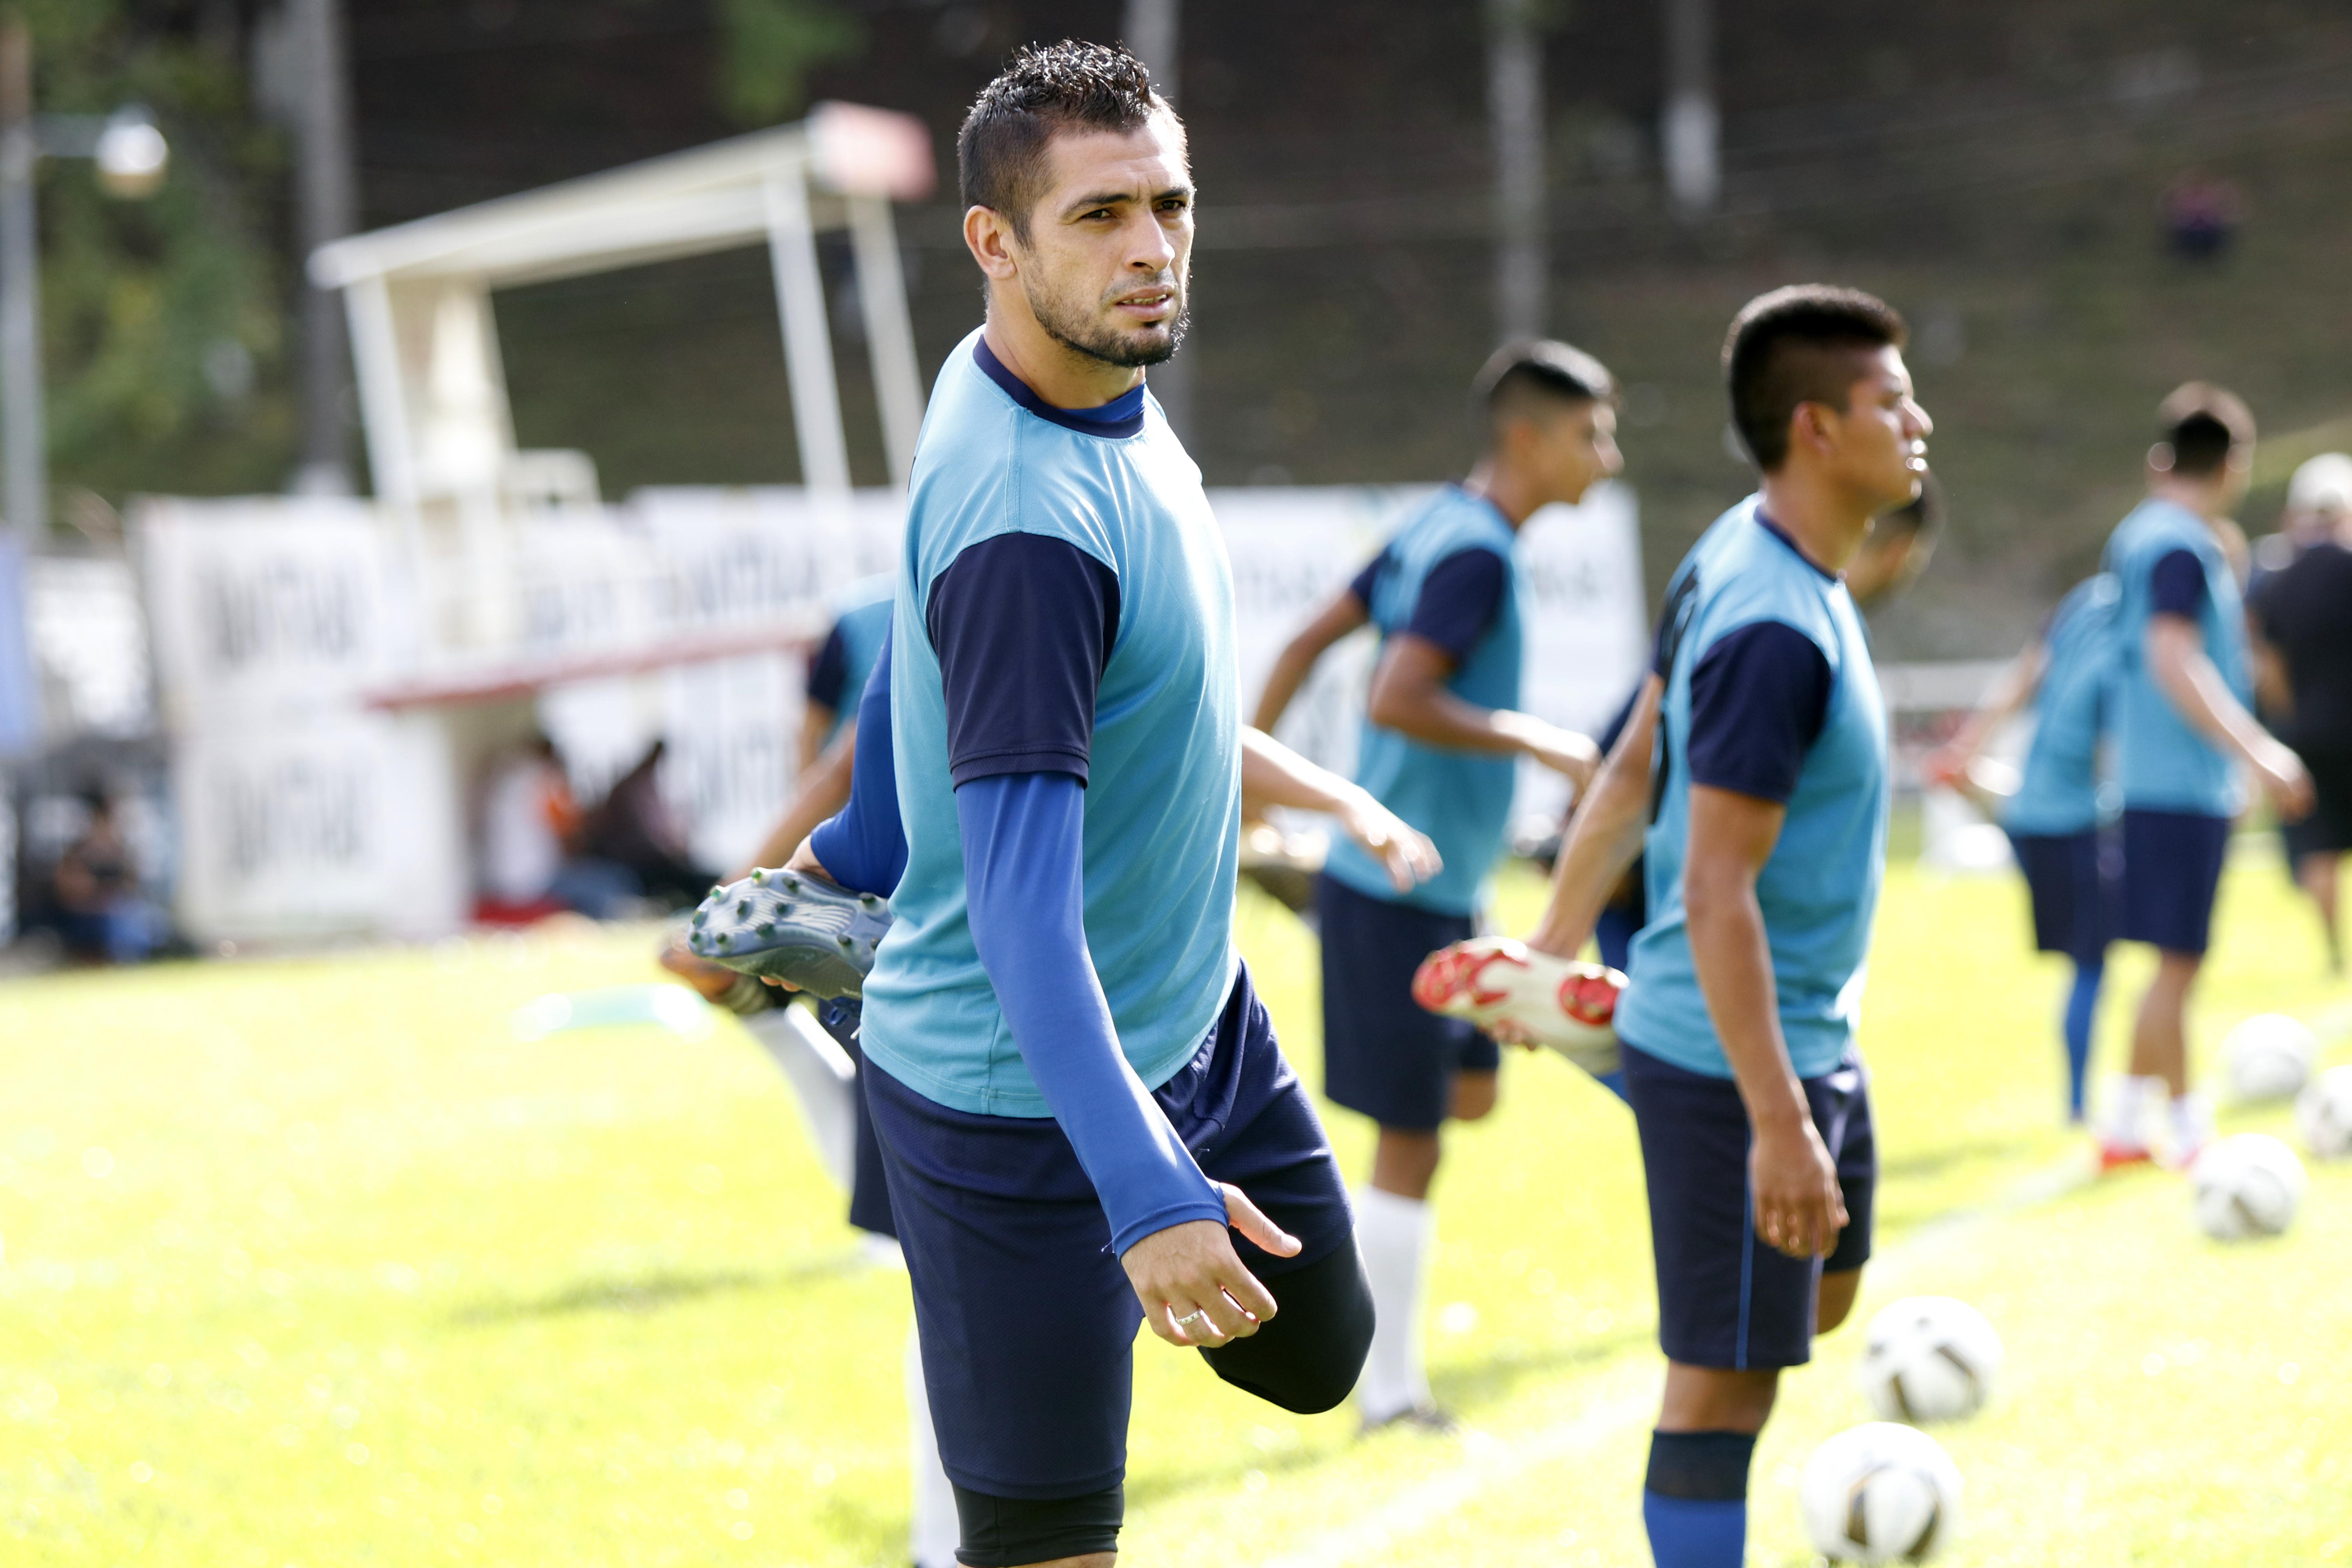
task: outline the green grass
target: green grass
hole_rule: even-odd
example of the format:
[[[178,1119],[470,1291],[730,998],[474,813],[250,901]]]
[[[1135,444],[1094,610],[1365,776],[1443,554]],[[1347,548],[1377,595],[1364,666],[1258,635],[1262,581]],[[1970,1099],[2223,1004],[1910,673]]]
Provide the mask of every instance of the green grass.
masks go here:
[[[865,1268],[778,1074],[731,1022],[698,1041],[624,1027],[515,1041],[505,1015],[537,994],[652,978],[646,931],[506,937],[425,950],[57,976],[0,986],[0,1562],[53,1564],[880,1564],[902,1562],[904,1277]],[[2011,1368],[1993,1407],[1942,1435],[1970,1482],[1963,1564],[2319,1563],[2352,1551],[2352,1314],[2343,1309],[2352,1243],[2352,1169],[2317,1169],[2304,1221],[2280,1242],[2221,1248],[2196,1234],[2178,1180],[2147,1173],[2021,1202],[2023,1184],[2080,1152],[2058,1126],[2057,970],[2022,955],[2021,894],[2008,880],[1940,881],[1902,870],[1890,882],[1865,1024],[1885,1163],[1880,1247],[1862,1310],[1905,1292],[1946,1291],[1979,1302],[2007,1339]],[[1463,1440],[1355,1436],[1346,1413],[1299,1420],[1241,1396],[1151,1341],[1139,1346],[1128,1563],[1643,1563],[1634,1500],[1658,1365],[1636,1152],[1622,1109],[1555,1060],[1513,1058],[1498,1114],[1453,1136],[1441,1187],[1432,1351],[1436,1390],[1475,1430]],[[2316,942],[2273,867],[2233,873],[2199,1039],[2256,1010],[2342,1016],[2343,993],[2319,984]],[[1791,1487],[1810,1445],[1866,1414],[1850,1377],[1858,1335],[1848,1329],[1792,1379],[1757,1462],[1756,1560],[1803,1562]],[[1312,1080],[1318,1050],[1312,941],[1278,909],[1248,903],[1244,940],[1290,1051]],[[2107,1063],[2143,964],[2124,959],[2105,1023]],[[1330,1126],[1351,1173],[1368,1158],[1367,1128],[1339,1112]],[[1536,895],[1525,880],[1507,889],[1515,919]],[[2275,1129],[2273,1110],[2224,1121]]]

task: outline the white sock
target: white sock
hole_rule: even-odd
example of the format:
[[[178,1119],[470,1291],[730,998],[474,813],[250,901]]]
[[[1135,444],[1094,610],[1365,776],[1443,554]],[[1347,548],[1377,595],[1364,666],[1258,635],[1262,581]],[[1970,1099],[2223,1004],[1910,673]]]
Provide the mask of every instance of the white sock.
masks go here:
[[[930,1417],[917,1332],[910,1324],[905,1352],[905,1388],[908,1417],[911,1493],[910,1550],[915,1568],[957,1568],[955,1552],[960,1541],[960,1527],[952,1488],[942,1466]]]
[[[2105,1141],[2116,1147],[2137,1150],[2147,1147],[2147,1122],[2148,1109],[2166,1093],[2161,1079],[2126,1075],[2116,1080],[2106,1122]]]
[[[853,1185],[856,1145],[856,1070],[854,1062],[804,1006],[790,1005],[751,1016],[745,1026],[778,1065],[793,1089],[818,1157],[845,1192]]]
[[[1369,1187],[1355,1194],[1358,1244],[1370,1288],[1376,1316],[1374,1335],[1354,1395],[1366,1421],[1378,1422],[1431,1403],[1422,1350],[1424,1261],[1434,1230],[1429,1204]]]
[[[2170,1102],[2170,1118],[2171,1153],[2176,1159],[2201,1147],[2209,1139],[2211,1129],[2210,1110],[2200,1095],[2191,1093],[2174,1098]]]

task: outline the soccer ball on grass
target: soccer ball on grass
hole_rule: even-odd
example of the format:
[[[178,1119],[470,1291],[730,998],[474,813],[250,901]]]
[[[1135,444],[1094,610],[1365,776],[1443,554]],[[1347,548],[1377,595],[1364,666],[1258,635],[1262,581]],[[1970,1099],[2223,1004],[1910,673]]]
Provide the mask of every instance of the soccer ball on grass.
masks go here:
[[[2352,1066],[2337,1066],[2320,1074],[2304,1090],[2297,1101],[2294,1120],[2308,1152],[2315,1158],[2330,1160],[2352,1155]]]
[[[1911,1426],[1877,1421],[1853,1427],[1824,1441],[1806,1463],[1799,1482],[1800,1506],[1813,1547],[1832,1561],[1870,1563],[1926,1562],[1939,1552],[1958,1533],[1962,1480],[1957,1468],[1936,1439]]]
[[[2197,1222],[2208,1236],[2222,1241],[2281,1234],[2293,1223],[2305,1189],[2305,1175],[2299,1159],[2280,1140],[2259,1133],[2240,1133],[2218,1141],[2199,1156],[2189,1171]]]
[[[2317,1040],[2312,1030],[2301,1021],[2282,1014],[2259,1014],[2242,1021],[2229,1032],[2221,1044],[2228,1082],[2234,1097],[2243,1102],[2284,1099],[2294,1095],[2308,1080],[2317,1052]]]
[[[1948,1297],[1924,1296],[1901,1300],[1876,1312],[1867,1328],[1859,1381],[1874,1412],[1883,1420],[1916,1424],[1957,1419],[1972,1414],[1984,1405],[2002,1360],[2002,1345],[1997,1333],[1983,1315],[1967,1303]]]

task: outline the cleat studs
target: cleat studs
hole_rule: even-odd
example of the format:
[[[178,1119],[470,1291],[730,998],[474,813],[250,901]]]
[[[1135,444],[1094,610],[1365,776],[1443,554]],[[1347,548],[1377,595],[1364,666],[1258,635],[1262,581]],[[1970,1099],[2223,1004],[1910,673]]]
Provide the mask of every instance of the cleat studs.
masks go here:
[[[772,937],[774,933],[774,926],[771,923],[762,923],[756,928],[756,934],[761,938],[765,939]]]
[[[845,934],[842,934],[835,938],[836,944],[845,951],[851,949],[854,945],[852,938]]]
[[[748,916],[750,910],[750,902],[748,899],[738,901],[735,910],[735,914],[740,918]]]
[[[759,868],[754,868],[751,874],[751,881],[756,885],[764,885],[765,870]]]
[[[730,946],[731,939],[729,934],[722,932],[718,935],[716,939],[717,944],[722,947]]]

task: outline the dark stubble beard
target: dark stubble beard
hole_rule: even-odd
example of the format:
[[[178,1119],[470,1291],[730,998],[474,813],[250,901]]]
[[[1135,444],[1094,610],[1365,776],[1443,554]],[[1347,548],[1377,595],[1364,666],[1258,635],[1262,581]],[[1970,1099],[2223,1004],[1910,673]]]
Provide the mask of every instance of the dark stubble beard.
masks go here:
[[[1155,340],[1128,333],[1107,324],[1080,309],[1069,308],[1058,297],[1043,297],[1032,290],[1027,295],[1033,314],[1048,336],[1072,352],[1127,369],[1163,363],[1172,358],[1181,344],[1189,324],[1189,288],[1179,288],[1177,314],[1166,326],[1166,337]]]

